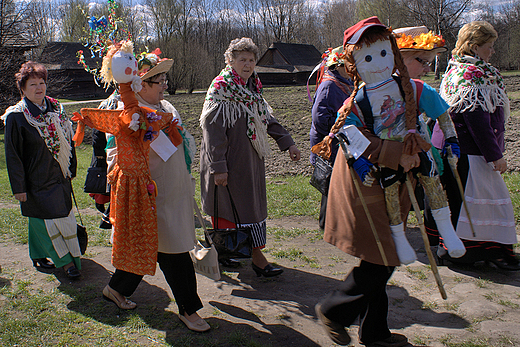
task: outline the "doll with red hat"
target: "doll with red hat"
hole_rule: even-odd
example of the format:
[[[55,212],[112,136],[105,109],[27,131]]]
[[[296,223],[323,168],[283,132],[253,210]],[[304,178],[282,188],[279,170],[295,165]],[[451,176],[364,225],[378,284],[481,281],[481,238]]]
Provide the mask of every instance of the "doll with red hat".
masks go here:
[[[350,168],[343,155],[337,155],[330,183],[324,239],[347,253],[360,258],[361,262],[338,288],[316,305],[316,311],[330,337],[337,343],[343,345],[350,345],[350,337],[345,329],[360,317],[359,341],[368,346],[405,346],[408,340],[403,335],[391,333],[387,325],[388,304],[386,284],[396,266],[413,262],[417,258],[404,233],[404,225],[410,205],[406,190],[401,185],[408,171],[414,172],[426,188],[428,197],[437,204],[446,237],[450,242],[451,253],[459,257],[466,251],[455,233],[449,219],[449,209],[433,163],[427,152],[431,146],[417,127],[418,110],[443,123],[442,129],[447,137],[456,142],[456,133],[450,120],[446,113],[448,106],[433,89],[420,81],[410,79],[391,29],[385,26],[375,17],[370,17],[347,29],[344,36],[344,50],[341,57],[345,62],[345,69],[354,82],[354,90],[339,111],[336,122],[322,142],[314,146],[312,152],[328,159],[332,139],[347,125],[355,125],[371,143]],[[369,221],[352,181],[353,177],[362,181],[361,192],[373,219]],[[381,186],[372,184],[374,171],[380,172]],[[378,236],[383,252],[378,246],[374,235],[371,231],[371,223]],[[399,78],[393,75],[399,70]]]

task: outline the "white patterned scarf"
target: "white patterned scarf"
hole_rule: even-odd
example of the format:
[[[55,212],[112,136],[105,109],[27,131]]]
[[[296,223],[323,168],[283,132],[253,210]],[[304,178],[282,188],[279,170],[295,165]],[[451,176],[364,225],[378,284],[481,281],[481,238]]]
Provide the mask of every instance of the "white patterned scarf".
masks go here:
[[[466,111],[473,111],[479,106],[483,111],[491,113],[495,112],[496,107],[503,107],[506,122],[510,114],[510,103],[505,90],[505,85],[502,77],[498,70],[494,67],[477,57],[467,56],[460,57],[455,54],[450,61],[440,87],[440,96],[450,105],[450,112],[460,113]]]
[[[65,114],[62,105],[55,99],[46,96],[44,100],[48,110],[41,112],[36,116],[31,113],[28,107],[26,99],[24,98],[14,106],[9,107],[1,117],[5,124],[7,117],[12,113],[23,113],[28,123],[36,129],[54,158],[59,164],[62,172],[65,178],[71,177],[71,173],[69,168],[72,155],[72,151],[71,142],[73,134],[72,124]]]
[[[247,115],[247,136],[260,158],[266,158],[271,152],[268,141],[267,132],[267,125],[272,116],[272,109],[262,95],[262,85],[255,71],[251,77],[253,91],[246,86],[247,81],[242,79],[231,66],[227,65],[212,82],[207,92],[200,120],[200,125],[203,129],[207,118],[215,109],[217,111],[213,119],[210,120],[210,124],[216,121],[218,117],[223,117],[223,126],[229,128],[233,127],[239,117],[243,115]]]

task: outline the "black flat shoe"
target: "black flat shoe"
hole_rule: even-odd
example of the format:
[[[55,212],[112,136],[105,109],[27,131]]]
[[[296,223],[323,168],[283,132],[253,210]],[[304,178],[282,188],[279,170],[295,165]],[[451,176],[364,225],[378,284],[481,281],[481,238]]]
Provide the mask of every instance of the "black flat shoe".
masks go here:
[[[33,266],[35,267],[39,267],[44,269],[48,269],[55,268],[55,265],[46,258],[41,258],[37,259],[33,259]]]
[[[503,270],[513,271],[517,271],[520,270],[520,265],[518,261],[512,262],[514,261],[508,261],[504,259],[490,259],[486,261],[493,264],[497,267]]]
[[[263,269],[257,266],[253,263],[252,262],[252,267],[255,272],[257,275],[257,277],[261,277],[262,275],[265,277],[273,277],[279,275],[283,273],[283,269],[274,267],[270,264],[266,265]]]
[[[66,276],[70,279],[78,279],[81,275],[79,271],[75,266],[71,266],[66,270],[65,271]]]
[[[223,266],[231,268],[237,268],[241,266],[241,262],[233,259],[219,259],[219,263]]]

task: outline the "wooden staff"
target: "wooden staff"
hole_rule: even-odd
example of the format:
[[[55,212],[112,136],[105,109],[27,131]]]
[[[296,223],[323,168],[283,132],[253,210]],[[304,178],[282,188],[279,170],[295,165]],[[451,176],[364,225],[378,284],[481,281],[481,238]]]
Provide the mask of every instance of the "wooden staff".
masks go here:
[[[464,188],[462,184],[460,176],[457,169],[457,165],[453,158],[457,158],[454,156],[450,147],[447,148],[448,157],[447,159],[451,169],[452,173],[456,180],[462,200],[467,216],[469,221],[470,227],[473,237],[476,237],[476,235],[468,207],[465,199]]]
[[[411,183],[411,174],[410,172],[406,180],[406,184],[411,201],[414,208],[415,213],[420,229],[426,251],[431,267],[432,272],[436,281],[441,297],[445,300],[447,299],[447,295],[445,290],[443,286],[442,280],[438,271],[437,265],[430,248],[430,244],[428,238],[425,228],[422,216],[420,212],[420,209],[415,196],[414,190]]]
[[[353,182],[363,207],[371,228],[374,237],[381,256],[384,264],[387,268],[389,266],[385,252],[380,240],[379,236],[376,230],[374,223],[367,205],[362,193],[359,183],[354,177],[355,171],[352,166],[352,160],[354,159],[347,146],[348,142],[349,143],[347,138],[343,133],[338,133],[336,136],[338,139],[348,164],[351,169],[352,173],[351,174]]]

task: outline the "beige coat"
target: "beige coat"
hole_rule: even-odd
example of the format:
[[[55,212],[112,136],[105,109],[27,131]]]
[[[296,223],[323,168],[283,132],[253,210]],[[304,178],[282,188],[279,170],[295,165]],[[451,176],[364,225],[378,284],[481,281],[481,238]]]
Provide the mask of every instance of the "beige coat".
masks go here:
[[[383,190],[377,183],[370,187],[362,185],[357,174],[349,168],[341,148],[336,158],[330,184],[328,199],[324,240],[349,254],[371,263],[382,265],[384,264],[364,209],[352,180],[352,173],[359,184],[384,250],[389,266],[400,266],[389,226],[389,221],[387,217]],[[399,160],[403,144],[395,141],[382,140],[365,131],[364,135],[372,142],[364,154],[371,162],[383,164],[389,167],[395,167]],[[404,183],[401,187],[401,208],[403,220],[405,220],[410,208],[410,202],[406,188]]]
[[[173,155],[165,162],[151,149],[149,157],[149,164],[151,176],[157,185],[158,194],[156,198],[158,233],[158,251],[162,253],[183,253],[192,250],[196,243],[193,199],[195,191],[193,179],[186,167],[183,144],[181,144]],[[170,102],[162,100],[160,105],[150,105],[137,95],[139,105],[165,112],[171,113],[180,120],[180,115]]]

